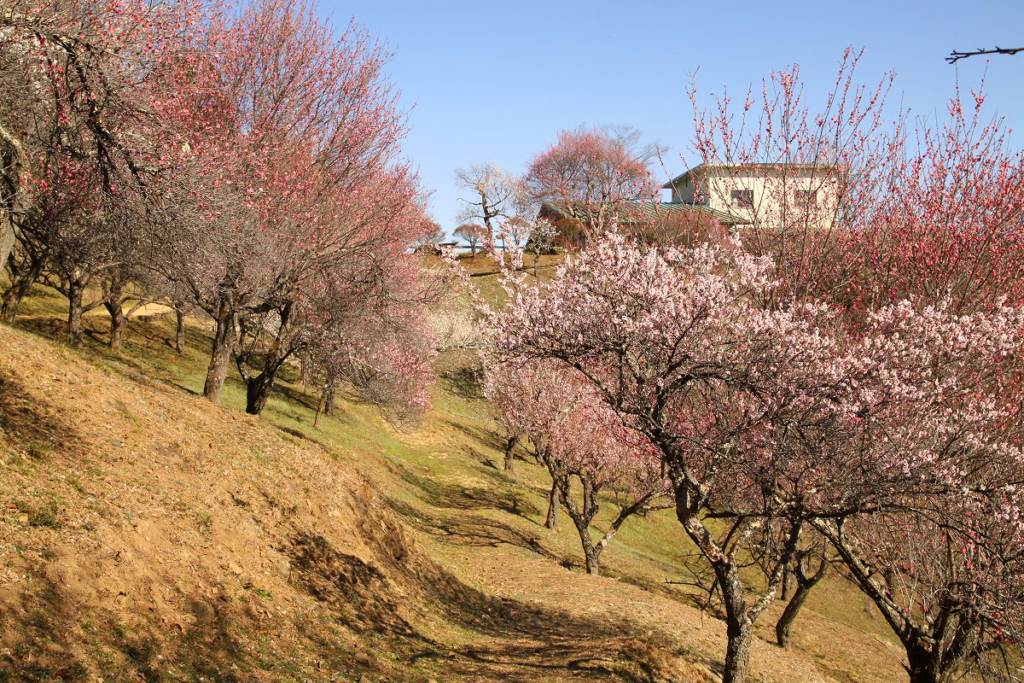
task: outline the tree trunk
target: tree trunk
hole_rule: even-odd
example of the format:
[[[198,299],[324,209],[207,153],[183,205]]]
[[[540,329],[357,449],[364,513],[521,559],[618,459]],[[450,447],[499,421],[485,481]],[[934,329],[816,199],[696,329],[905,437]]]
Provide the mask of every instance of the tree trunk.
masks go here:
[[[684,484],[675,491],[677,516],[687,534],[704,556],[714,571],[724,604],[728,641],[722,683],[744,683],[747,674],[753,633],[753,622],[747,610],[745,590],[741,581],[738,567],[714,540],[700,516],[702,505],[701,492],[694,485]]]
[[[585,556],[587,573],[591,575],[600,575],[600,561],[599,563],[600,550],[594,547],[588,548],[584,542],[584,552]]]
[[[791,648],[791,632],[792,626],[811,589],[810,585],[798,584],[791,599],[787,604],[775,627],[778,645],[787,650]]]
[[[267,366],[269,367],[247,381],[247,398],[246,413],[253,415],[260,415],[268,401],[274,385],[276,377],[276,366]]]
[[[518,442],[518,436],[509,436],[506,440],[504,455],[504,469],[509,472],[513,471],[514,465],[514,450]]]
[[[333,386],[329,386],[326,390],[326,396],[324,406],[324,411],[325,415],[334,417],[335,411],[335,390]]]
[[[232,351],[234,330],[234,321],[225,304],[221,303],[216,320],[216,327],[211,358],[204,387],[204,397],[213,403],[219,405],[221,401],[221,394],[227,371]]]
[[[553,483],[549,497],[549,506],[545,525],[548,529],[557,530],[558,526],[559,506],[560,508],[559,495],[557,484]]]
[[[106,307],[111,317],[110,347],[113,353],[121,356],[123,342],[125,337],[127,326],[127,320],[124,314],[120,302],[114,305],[107,304]]]
[[[3,297],[2,310],[0,310],[0,318],[4,323],[13,324],[23,295],[19,292],[16,284],[12,284],[4,293]]]
[[[15,243],[16,236],[13,222],[7,210],[0,210],[3,213],[0,216],[0,270],[4,267]]]
[[[815,574],[808,576],[805,571],[805,556],[798,556],[797,565],[793,571],[787,571],[787,575],[793,576],[796,581],[795,591],[791,599],[786,606],[776,625],[776,633],[778,645],[788,650],[791,646],[791,628],[808,595],[813,587],[824,577],[828,568],[828,560],[824,555],[820,559],[820,564]],[[782,585],[785,586],[785,579]]]
[[[728,640],[724,671],[723,672],[722,683],[744,683],[749,667],[749,660],[752,641],[752,624],[744,617],[738,621],[731,624],[727,619],[727,634]]]
[[[83,305],[84,285],[75,280],[70,280],[68,287],[69,312],[68,317],[68,342],[70,346],[75,347],[81,346],[84,334],[82,317],[83,313]]]
[[[15,320],[21,302],[41,274],[44,261],[41,257],[34,259],[15,276],[12,272],[12,284],[4,294],[2,308],[0,312],[0,317],[6,324],[12,324]]]
[[[127,327],[127,319],[123,311],[123,307],[125,296],[124,292],[126,283],[118,269],[112,269],[109,275],[109,286],[106,290],[103,304],[111,318],[110,339],[109,346],[115,354],[120,355]]]
[[[929,648],[914,646],[907,646],[906,650],[908,657],[908,671],[910,683],[943,683],[944,678],[932,652]]]
[[[313,429],[318,429],[320,418],[326,407],[327,402],[328,390],[324,389],[321,393],[321,395],[317,405],[313,425]]]
[[[713,564],[722,592],[726,615],[727,633],[728,641],[722,683],[741,683],[745,681],[749,665],[749,659],[753,633],[753,625],[747,614],[744,591],[736,565],[729,562],[717,562]]]
[[[185,316],[182,310],[176,308],[176,326],[175,349],[178,354],[184,354],[185,350],[185,334],[186,330],[185,325]]]

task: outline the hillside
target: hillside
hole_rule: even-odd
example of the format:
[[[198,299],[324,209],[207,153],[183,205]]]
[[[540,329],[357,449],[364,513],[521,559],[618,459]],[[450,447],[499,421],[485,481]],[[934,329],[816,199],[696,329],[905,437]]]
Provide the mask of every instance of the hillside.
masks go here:
[[[284,382],[261,419],[244,415],[241,384],[229,382],[221,409],[199,398],[208,343],[204,327],[191,325],[184,357],[170,349],[174,325],[158,318],[133,322],[123,358],[112,357],[102,347],[107,321],[89,315],[90,343],[79,353],[49,339],[59,329],[60,299],[39,289],[25,304],[21,329],[0,328],[0,681],[304,681],[711,681],[724,651],[724,627],[713,615],[698,610],[683,586],[690,548],[670,511],[631,520],[605,554],[606,577],[582,574],[578,540],[566,518],[557,534],[542,527],[548,481],[543,470],[524,460],[505,473],[487,404],[474,392],[472,353],[442,355],[434,408],[417,428],[398,432],[369,407],[343,400],[336,415],[312,429],[313,397],[299,384]],[[836,578],[818,589],[797,626],[793,653],[759,641],[753,655],[753,679],[765,681],[899,681],[901,653],[855,591]],[[759,623],[767,638],[778,610]]]

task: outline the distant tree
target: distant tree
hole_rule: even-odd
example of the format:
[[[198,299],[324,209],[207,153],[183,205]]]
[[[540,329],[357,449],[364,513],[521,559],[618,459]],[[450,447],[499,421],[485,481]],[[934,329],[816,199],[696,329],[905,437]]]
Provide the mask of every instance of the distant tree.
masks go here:
[[[457,187],[471,194],[470,199],[460,198],[464,206],[457,214],[456,220],[463,222],[480,222],[484,227],[487,238],[493,240],[498,221],[530,217],[531,210],[520,179],[506,171],[492,161],[473,165],[455,171],[455,182]]]
[[[545,254],[549,254],[553,252],[558,234],[558,230],[556,226],[548,220],[542,219],[538,219],[532,223],[525,250],[534,255],[534,276],[538,277],[538,268],[540,256]]]
[[[430,362],[434,354],[434,337],[426,321],[424,309],[415,301],[401,302],[397,292],[384,302],[361,295],[342,302],[333,293],[327,300],[329,322],[325,322],[310,336],[301,353],[306,374],[321,391],[313,426],[318,426],[321,415],[330,411],[336,392],[346,386],[361,400],[376,407],[385,418],[399,426],[417,421],[429,406],[429,390],[435,380]]]
[[[473,223],[464,223],[454,230],[454,236],[463,240],[468,243],[471,249],[471,257],[475,257],[475,253],[479,245],[481,245],[486,238],[487,234],[483,226]]]
[[[439,224],[426,218],[423,228],[424,234],[416,238],[413,242],[414,249],[421,250],[431,250],[436,251],[441,243],[445,240],[446,234]]]
[[[658,190],[648,164],[662,152],[657,145],[642,145],[640,132],[629,128],[581,128],[559,132],[557,142],[532,159],[524,177],[526,192],[533,201],[554,203],[565,217],[575,220],[588,231],[603,232],[616,220],[618,212],[628,203],[653,200]]]

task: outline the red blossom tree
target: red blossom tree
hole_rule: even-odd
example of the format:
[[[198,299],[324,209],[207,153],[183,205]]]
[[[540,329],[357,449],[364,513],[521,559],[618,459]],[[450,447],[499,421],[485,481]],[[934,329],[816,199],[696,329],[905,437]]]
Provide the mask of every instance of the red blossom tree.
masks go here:
[[[887,111],[885,98],[896,76],[889,74],[872,87],[859,83],[854,75],[861,55],[846,50],[834,87],[819,107],[812,106],[803,90],[799,67],[772,73],[756,95],[752,90],[741,103],[724,94],[707,103],[692,90],[695,133],[693,147],[700,162],[727,177],[704,190],[727,204],[730,191],[745,187],[754,199],[746,214],[751,223],[740,228],[744,243],[753,252],[772,255],[783,286],[773,295],[824,298],[858,318],[867,311],[913,296],[926,303],[950,302],[961,311],[991,308],[1001,295],[1013,304],[1024,300],[1024,247],[1020,228],[1024,221],[1024,154],[1010,145],[1004,119],[983,116],[984,91],[956,92],[944,117],[913,121],[905,111]]]
[[[561,215],[573,221],[589,233],[599,233],[608,229],[616,220],[618,213],[631,203],[653,200],[658,190],[648,165],[661,151],[656,145],[641,145],[638,131],[627,129],[581,127],[575,130],[559,132],[557,142],[533,158],[524,176],[526,191],[535,203],[549,202],[556,205]]]
[[[389,283],[406,271],[406,249],[428,232],[417,179],[399,156],[405,118],[381,70],[389,55],[363,28],[352,25],[337,39],[308,5],[266,0],[249,5],[221,33],[201,62],[185,65],[204,106],[183,109],[180,138],[164,150],[176,171],[170,189],[168,233],[160,270],[176,291],[190,292],[193,304],[210,313],[217,325],[204,394],[217,402],[232,351],[248,388],[247,411],[260,413],[281,368],[326,321],[345,318],[321,313],[317,304],[330,292],[344,292],[339,301],[354,301],[353,296],[378,297],[382,307],[395,290]]]
[[[176,87],[174,61],[185,59],[202,31],[206,16],[198,2],[156,4],[139,1],[82,3],[74,1],[47,3],[11,0],[0,5],[0,87],[9,94],[0,110],[0,201],[4,228],[0,229],[0,256],[6,262],[10,236],[16,233],[36,253],[45,250],[51,278],[69,298],[69,339],[72,344],[81,343],[82,292],[91,281],[137,265],[138,252],[133,251],[135,222],[122,220],[134,206],[152,200],[157,169],[152,162],[161,137],[155,134],[167,96]],[[118,346],[122,331],[115,323],[111,345]],[[96,305],[106,302],[117,288],[108,288]]]

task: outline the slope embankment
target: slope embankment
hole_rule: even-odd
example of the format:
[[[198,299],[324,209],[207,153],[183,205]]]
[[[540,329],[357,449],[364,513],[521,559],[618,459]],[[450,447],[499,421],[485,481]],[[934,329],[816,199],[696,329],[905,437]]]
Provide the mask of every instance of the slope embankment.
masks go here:
[[[722,624],[669,592],[644,588],[642,580],[584,576],[571,567],[575,550],[570,529],[554,536],[538,524],[544,492],[541,470],[522,463],[514,476],[494,469],[485,418],[466,413],[484,407],[438,390],[438,407],[419,430],[398,435],[355,405],[316,434],[211,405],[169,376],[143,364],[87,350],[78,352],[24,331],[0,326],[0,681],[569,681],[711,681],[725,641]],[[765,681],[896,680],[899,660],[890,653],[867,668],[757,643],[754,676]],[[621,577],[663,570],[642,549],[662,544],[653,525],[625,538],[608,563]],[[855,641],[860,635],[812,614],[809,623]],[[291,397],[274,410],[308,418],[308,409]],[[133,337],[142,345],[153,331],[137,327]],[[887,648],[865,635],[866,647]]]

